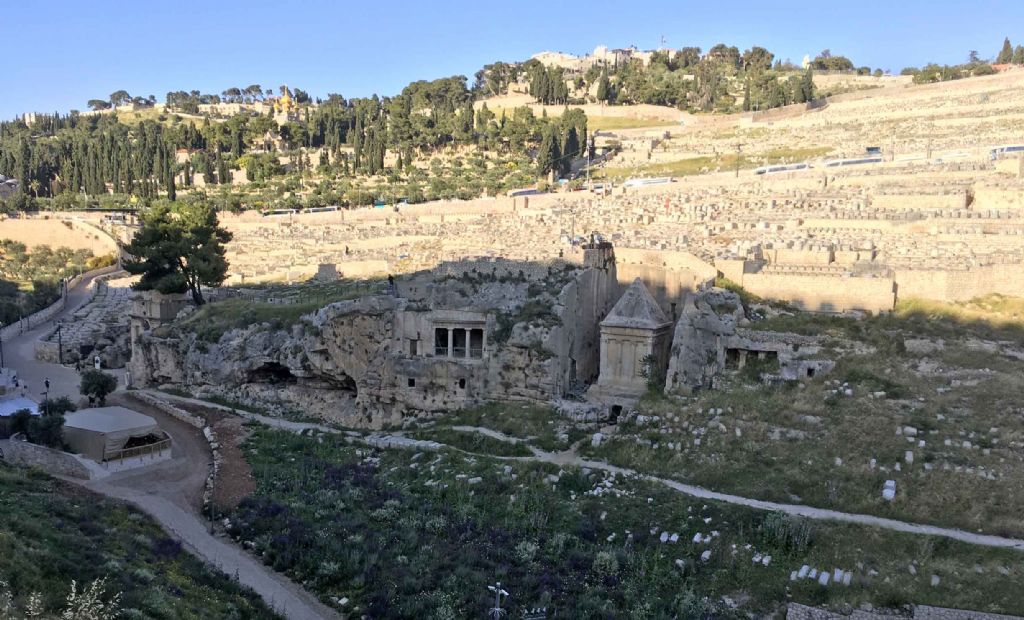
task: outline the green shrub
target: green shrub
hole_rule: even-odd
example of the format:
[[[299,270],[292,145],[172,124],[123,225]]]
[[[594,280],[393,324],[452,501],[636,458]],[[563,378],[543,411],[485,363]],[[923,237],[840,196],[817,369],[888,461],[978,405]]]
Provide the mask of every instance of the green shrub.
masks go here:
[[[797,554],[805,553],[812,543],[814,531],[810,522],[805,519],[778,512],[774,512],[766,516],[761,526],[762,533],[766,541],[781,550],[785,550]]]

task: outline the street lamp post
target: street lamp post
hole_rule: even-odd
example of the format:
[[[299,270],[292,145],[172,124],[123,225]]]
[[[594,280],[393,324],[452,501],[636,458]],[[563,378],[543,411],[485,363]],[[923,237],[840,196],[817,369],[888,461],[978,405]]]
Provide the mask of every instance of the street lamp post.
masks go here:
[[[63,359],[62,336],[62,323],[58,321],[57,326],[58,348],[58,358],[59,364],[63,365]]]

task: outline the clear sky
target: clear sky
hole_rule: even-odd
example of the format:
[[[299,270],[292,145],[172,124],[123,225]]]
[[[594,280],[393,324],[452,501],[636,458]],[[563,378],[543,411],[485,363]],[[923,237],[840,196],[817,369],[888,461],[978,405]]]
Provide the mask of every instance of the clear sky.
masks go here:
[[[695,44],[705,50],[721,41],[745,49],[757,44],[794,63],[825,48],[851,58],[857,66],[898,70],[909,65],[965,62],[969,50],[977,50],[982,58],[994,58],[1005,35],[1015,44],[1024,42],[1024,0],[835,0],[795,2],[789,0],[675,1],[632,0],[575,2],[561,0],[451,1],[441,0],[365,1],[167,0],[51,0],[32,8],[24,2],[18,10],[6,10],[0,30],[0,119],[26,112],[86,109],[86,101],[123,88],[134,96],[155,95],[161,103],[171,89],[219,93],[227,87],[260,83],[265,89],[283,84],[304,89],[314,97],[336,92],[348,97],[396,93],[409,81],[461,74],[469,77],[484,64],[498,60],[522,60],[541,50],[587,53],[596,46],[657,48],[663,35],[669,48]]]

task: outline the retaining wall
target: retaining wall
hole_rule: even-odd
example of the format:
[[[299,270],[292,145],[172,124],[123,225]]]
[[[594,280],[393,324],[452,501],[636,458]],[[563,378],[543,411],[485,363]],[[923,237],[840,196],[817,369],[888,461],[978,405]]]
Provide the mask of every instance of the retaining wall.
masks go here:
[[[1013,616],[937,607],[922,605],[914,606],[910,612],[905,609],[901,609],[897,611],[875,611],[855,610],[848,614],[844,614],[827,610],[794,603],[790,603],[787,608],[786,620],[907,620],[911,619],[918,620],[1022,620],[1017,616]]]
[[[31,467],[36,467],[52,475],[68,476],[83,479],[91,479],[90,470],[73,455],[60,451],[27,442],[7,439],[8,440],[0,440],[0,449],[3,453],[5,462],[16,465]]]
[[[945,194],[873,194],[870,198],[870,207],[875,209],[896,210],[943,210],[950,211],[967,209],[967,191],[959,191]]]
[[[822,312],[842,312],[854,310],[862,310],[876,313],[892,311],[895,305],[894,281],[889,278],[865,278],[828,275],[805,275],[745,273],[739,274],[734,272],[725,276],[738,283],[749,292],[760,297],[787,301],[804,310]]]
[[[66,306],[66,297],[62,297],[49,306],[17,322],[0,329],[0,338],[6,341],[39,325],[49,320],[62,311]],[[98,277],[103,275],[112,274],[120,270],[117,264],[87,272],[75,277],[68,281],[67,290],[73,288],[84,279],[94,276]]]
[[[1024,278],[1021,274],[1021,266],[1012,264],[978,267],[966,270],[897,270],[894,275],[897,285],[897,297],[904,299],[914,297],[949,302],[964,301],[994,293],[998,293],[1010,296],[1024,296]]]

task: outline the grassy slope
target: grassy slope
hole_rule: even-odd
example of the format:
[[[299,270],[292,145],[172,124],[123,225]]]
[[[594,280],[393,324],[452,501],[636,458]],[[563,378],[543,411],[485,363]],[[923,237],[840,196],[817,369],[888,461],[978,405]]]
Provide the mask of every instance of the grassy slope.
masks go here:
[[[1021,342],[1024,329],[1018,319],[1024,302],[993,297],[960,307],[928,302],[904,302],[893,315],[859,321],[835,317],[806,315],[784,316],[753,324],[761,328],[821,335],[837,349],[852,341],[872,347],[850,355],[826,350],[822,356],[839,360],[833,374],[804,382],[802,386],[764,387],[735,376],[727,389],[702,392],[684,402],[655,397],[641,403],[640,412],[663,419],[654,425],[622,424],[613,441],[585,453],[618,464],[752,497],[813,505],[1019,537],[1024,536],[1024,458],[1016,446],[1024,437],[1024,421],[1018,413],[1024,390],[1020,380],[1024,362],[986,349],[983,341]],[[927,355],[907,353],[903,339],[943,339],[945,347]],[[879,495],[886,479],[897,480],[898,501],[887,504]],[[834,380],[848,383],[854,396],[835,393]],[[895,430],[908,425],[919,431],[914,438],[897,435]],[[696,429],[704,429],[699,447],[694,441]],[[905,463],[906,451],[913,451],[914,464]],[[668,450],[668,442],[683,444],[680,450]],[[1001,316],[1000,321],[980,320]]]
[[[102,499],[88,492],[37,473],[0,465],[0,579],[8,582],[19,606],[30,593],[39,591],[48,610],[59,609],[68,593],[72,579],[83,585],[103,576],[107,578],[108,594],[122,592],[122,609],[126,618],[192,619],[223,618],[277,618],[256,595],[210,569],[186,552],[146,516],[119,503]]]
[[[604,475],[567,468],[555,484],[547,477],[560,471],[554,466],[467,456],[457,452],[419,454],[399,450],[378,452],[347,446],[334,437],[302,437],[260,428],[245,447],[259,488],[231,517],[231,532],[274,566],[326,599],[349,597],[348,610],[376,617],[476,617],[484,613],[490,601],[485,586],[498,579],[512,595],[507,604],[515,618],[527,607],[549,606],[549,618],[694,617],[711,612],[722,618],[771,613],[790,599],[806,603],[898,605],[908,601],[1007,612],[1024,612],[1013,582],[1022,578],[1019,553],[848,525],[781,520],[781,527],[772,529],[766,513],[697,500],[639,480],[615,480],[600,497],[591,491],[604,485]],[[857,575],[851,587],[822,587],[810,581],[789,582],[790,573],[806,563],[821,569],[843,568]],[[693,535],[717,533],[708,544],[692,544]],[[722,595],[740,603],[740,610],[732,611],[720,603]],[[660,542],[661,531],[679,534],[679,543]],[[771,554],[769,566],[752,562],[754,554]],[[793,541],[798,532],[809,533],[809,546]],[[940,575],[942,587],[930,587],[931,574]],[[992,579],[997,570],[1009,570],[1011,577]],[[712,551],[708,562],[698,560],[705,549]]]
[[[195,331],[200,340],[212,343],[232,329],[240,329],[257,324],[268,323],[272,329],[284,329],[298,322],[303,315],[310,314],[331,303],[352,299],[381,290],[374,284],[343,282],[327,285],[306,284],[294,286],[265,286],[267,297],[287,298],[294,303],[268,303],[241,298],[227,299],[208,303],[187,318],[180,324],[183,329]]]
[[[821,156],[831,151],[827,146],[819,148],[793,149],[778,149],[750,155],[728,155],[695,157],[676,161],[645,164],[638,166],[610,166],[595,170],[593,177],[615,180],[619,180],[636,176],[689,176],[701,174],[706,170],[713,171],[717,168],[723,171],[734,170],[737,166],[741,169],[748,169],[770,164],[785,162],[797,162]]]

